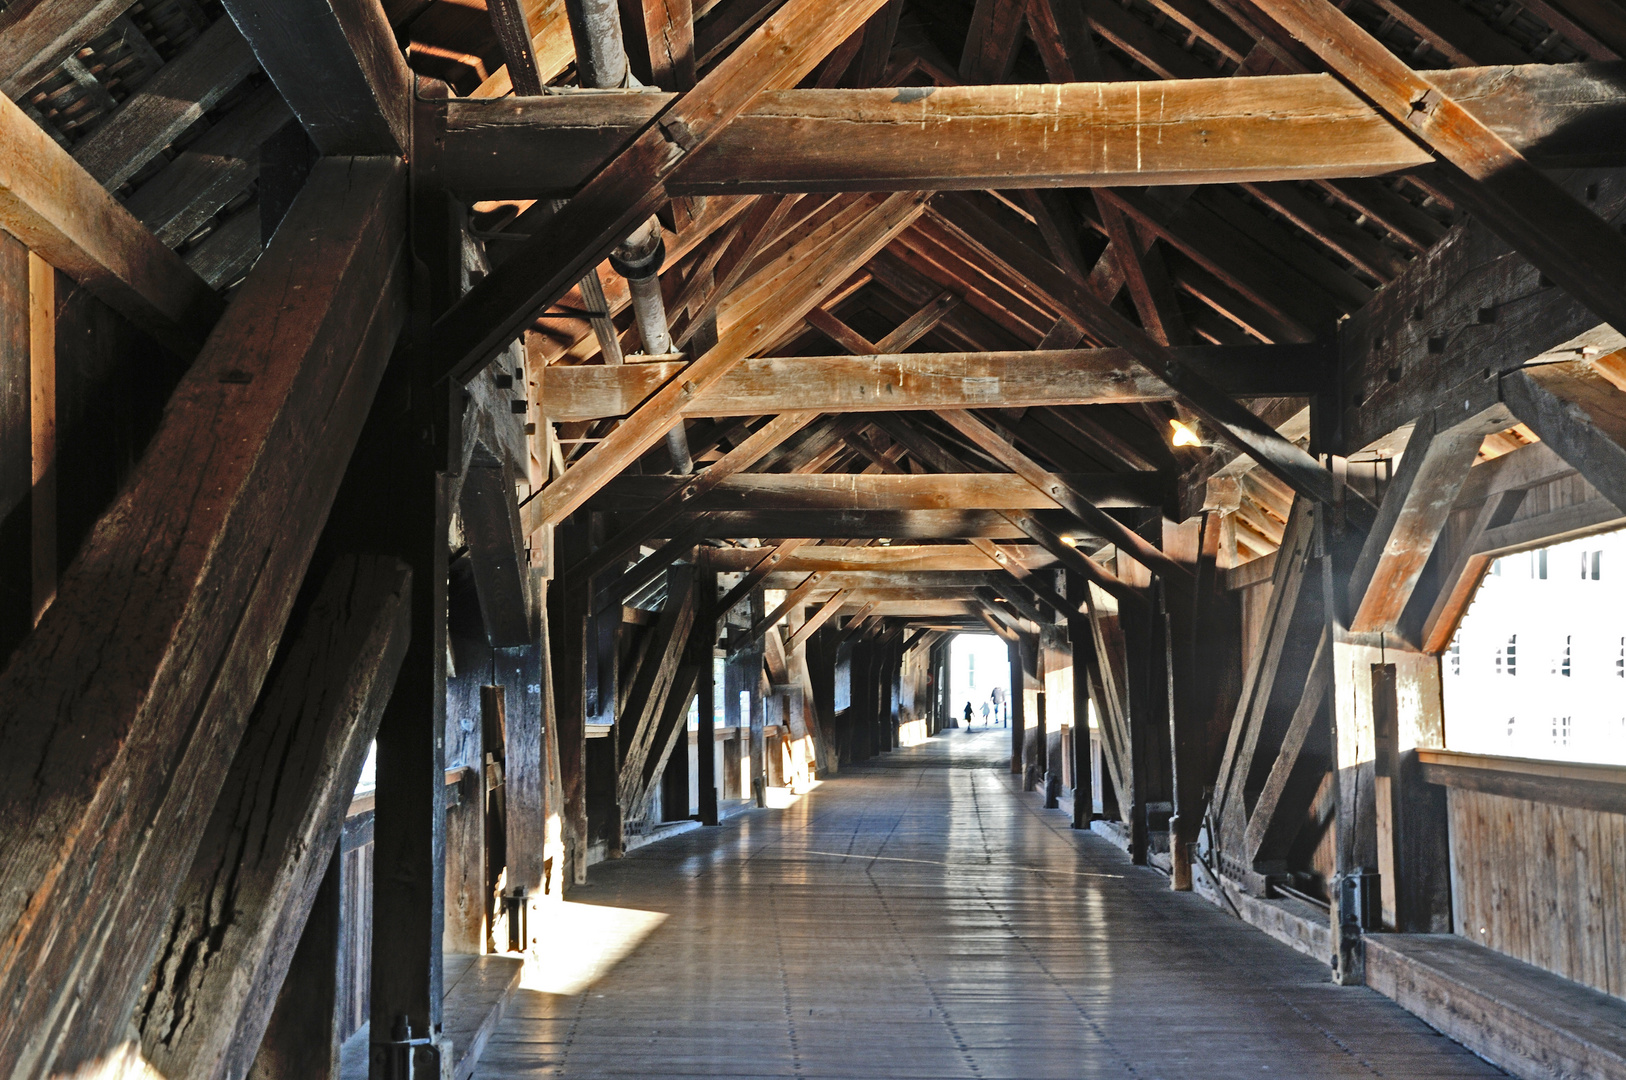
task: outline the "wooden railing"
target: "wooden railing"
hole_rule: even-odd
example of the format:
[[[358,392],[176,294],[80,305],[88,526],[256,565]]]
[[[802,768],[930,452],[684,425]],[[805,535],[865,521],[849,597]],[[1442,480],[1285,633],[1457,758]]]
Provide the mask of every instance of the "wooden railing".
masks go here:
[[[1480,755],[1440,749],[1419,749],[1417,753],[1425,781],[1433,784],[1556,805],[1626,814],[1626,767]]]

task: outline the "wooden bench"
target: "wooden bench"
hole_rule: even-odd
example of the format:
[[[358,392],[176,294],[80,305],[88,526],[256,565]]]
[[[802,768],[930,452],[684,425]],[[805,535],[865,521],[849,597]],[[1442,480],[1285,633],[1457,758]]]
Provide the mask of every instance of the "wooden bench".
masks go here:
[[[1453,935],[1370,934],[1364,938],[1367,983],[1442,1032],[1493,1063],[1526,1080],[1626,1080],[1626,1002]]]

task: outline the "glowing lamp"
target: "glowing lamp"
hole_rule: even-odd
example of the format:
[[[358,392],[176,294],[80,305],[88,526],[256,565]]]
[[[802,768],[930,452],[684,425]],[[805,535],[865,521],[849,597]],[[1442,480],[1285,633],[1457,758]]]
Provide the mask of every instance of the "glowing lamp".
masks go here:
[[[1172,431],[1172,443],[1173,447],[1192,446],[1202,446],[1201,440],[1195,432],[1183,422],[1177,419],[1171,419],[1170,424]]]

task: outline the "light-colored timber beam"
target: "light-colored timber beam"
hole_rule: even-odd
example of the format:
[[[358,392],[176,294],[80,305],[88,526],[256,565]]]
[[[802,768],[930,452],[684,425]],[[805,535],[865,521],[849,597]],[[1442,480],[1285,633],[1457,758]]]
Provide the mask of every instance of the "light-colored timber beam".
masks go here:
[[[799,510],[1058,509],[1062,504],[1019,475],[1002,473],[924,474],[793,474],[749,473],[733,476],[686,504],[688,510]],[[1164,506],[1170,485],[1163,473],[1060,474],[1060,481],[1099,507]],[[624,475],[607,484],[588,504],[594,510],[621,512],[638,511],[684,487],[684,477]]]
[[[683,416],[760,415],[813,407],[829,413],[1127,403],[1173,399],[1175,391],[1133,359],[1127,349],[1109,348],[1023,352],[913,353],[757,358],[741,361],[713,385],[682,403]],[[1237,397],[1310,396],[1329,385],[1330,352],[1314,345],[1195,346],[1172,351],[1180,362],[1202,373]],[[541,371],[541,406],[551,422],[571,422],[626,415],[684,368],[681,361],[657,361],[622,365],[549,365]]]
[[[1329,74],[1214,79],[858,90],[777,90],[764,93],[667,182],[672,193],[1015,188],[1218,183],[1383,175],[1429,163],[1431,157]],[[444,102],[444,142],[431,148],[423,164],[438,184],[469,198],[530,198],[576,190],[649,124],[674,95],[633,92],[489,100],[462,99]],[[1430,75],[1503,138],[1543,165],[1620,163],[1626,155],[1607,135],[1626,107],[1619,62],[1459,69]]]
[[[860,548],[831,545],[801,545],[775,565],[774,572],[803,575],[816,570],[844,572],[882,571],[886,572],[939,571],[985,572],[999,568],[982,550],[970,544],[945,543],[925,545],[879,545]],[[713,550],[714,564],[720,572],[740,572],[755,564],[762,549],[734,548]],[[1040,569],[1055,565],[1055,557],[1038,545],[1005,543],[999,546],[1028,569]]]
[[[137,221],[110,193],[8,98],[0,97],[0,226],[57,269],[69,276],[185,359],[195,355],[223,309],[223,303],[203,279]]]
[[[706,511],[678,516],[671,527],[681,535],[717,538],[760,537],[779,531],[817,539],[906,539],[915,540],[984,537],[1004,540],[1028,535],[1009,520],[1014,515],[1043,514],[1053,534],[1096,540],[1094,534],[1060,511],[927,510],[822,510]]]

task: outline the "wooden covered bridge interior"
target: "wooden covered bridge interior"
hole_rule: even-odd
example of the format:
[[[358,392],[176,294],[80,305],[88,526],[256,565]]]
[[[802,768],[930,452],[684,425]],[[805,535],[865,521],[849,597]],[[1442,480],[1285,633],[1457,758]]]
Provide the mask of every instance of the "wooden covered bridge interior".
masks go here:
[[[0,1078],[226,1078],[641,1076],[971,1077],[1626,1076],[1626,720],[1606,732],[1562,699],[1573,669],[1626,679],[1611,535],[1626,518],[1626,24],[1616,0],[4,0],[0,30]],[[1525,613],[1579,621],[1550,661],[1516,609],[1479,668],[1462,620],[1488,580],[1582,539],[1580,588]],[[968,634],[998,637],[1005,704],[969,732],[951,668]],[[1535,751],[1523,712],[1477,742],[1475,706],[1541,675],[1557,690]]]

